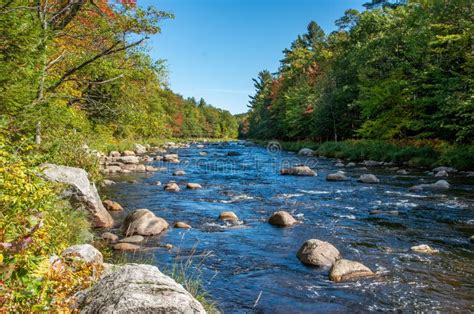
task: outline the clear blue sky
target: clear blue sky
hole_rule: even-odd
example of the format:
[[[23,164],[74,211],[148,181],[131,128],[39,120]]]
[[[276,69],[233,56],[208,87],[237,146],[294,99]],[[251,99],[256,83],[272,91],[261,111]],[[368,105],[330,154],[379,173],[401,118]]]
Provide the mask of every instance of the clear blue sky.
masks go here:
[[[344,11],[349,8],[363,9],[362,4],[368,0],[158,0],[138,0],[139,5],[144,6],[152,4],[159,9],[174,13],[176,19],[162,22],[162,33],[149,40],[150,53],[154,59],[166,59],[170,73],[169,82],[172,89],[186,97],[204,98],[210,104],[230,111],[235,114],[247,111],[248,98],[254,91],[252,79],[264,68],[273,72],[277,71],[282,55],[282,50],[290,45],[297,35],[305,32],[307,24],[313,19],[327,32],[335,30],[334,21],[343,15]]]

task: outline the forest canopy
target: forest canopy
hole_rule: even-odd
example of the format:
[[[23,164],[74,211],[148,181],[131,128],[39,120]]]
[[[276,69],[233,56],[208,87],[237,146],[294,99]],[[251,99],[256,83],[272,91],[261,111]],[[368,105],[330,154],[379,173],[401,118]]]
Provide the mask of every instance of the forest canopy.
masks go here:
[[[254,79],[255,93],[251,98],[248,116],[241,124],[241,135],[249,138],[295,140],[309,139],[317,142],[356,139],[402,140],[408,139],[441,140],[456,143],[471,143],[474,139],[474,116],[472,67],[474,62],[472,46],[473,38],[472,2],[464,0],[440,1],[412,0],[408,1],[373,1],[366,4],[367,11],[360,12],[350,8],[336,23],[338,29],[327,35],[316,22],[310,22],[306,32],[295,39],[289,48],[284,50],[279,70],[275,73],[264,70]]]

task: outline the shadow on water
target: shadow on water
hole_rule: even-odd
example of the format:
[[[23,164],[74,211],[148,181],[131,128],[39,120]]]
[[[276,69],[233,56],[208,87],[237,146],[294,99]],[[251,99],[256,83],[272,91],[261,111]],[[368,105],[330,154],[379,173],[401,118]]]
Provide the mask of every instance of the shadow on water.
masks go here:
[[[433,182],[434,178],[420,173],[403,176],[387,170],[375,168],[367,170],[356,168],[344,169],[352,180],[344,182],[326,182],[325,175],[337,171],[334,160],[299,156],[289,153],[236,143],[207,145],[200,149],[194,146],[178,150],[182,162],[178,164],[153,163],[157,167],[168,167],[165,171],[116,178],[119,183],[109,187],[106,192],[127,209],[148,208],[172,224],[177,221],[184,221],[194,226],[191,230],[171,229],[149,243],[171,243],[184,256],[194,248],[199,252],[212,252],[202,266],[202,279],[207,290],[224,312],[298,313],[338,311],[474,311],[474,245],[467,240],[474,232],[474,178],[452,177],[448,179],[454,186],[450,191],[441,193],[413,193],[408,191],[409,186],[423,182]],[[311,238],[324,240],[333,243],[345,258],[361,261],[380,275],[376,278],[347,283],[333,283],[328,280],[328,269],[311,268],[300,263],[296,257],[297,250],[304,241]],[[281,164],[306,164],[317,170],[319,175],[315,177],[300,177],[282,176],[278,174]],[[286,210],[303,222],[290,228],[275,228],[266,222],[269,216],[277,210]],[[153,185],[157,180],[165,183],[172,180],[183,186],[188,182],[201,183],[203,190],[182,190],[178,193],[164,192],[162,186]],[[153,254],[159,267],[170,268],[177,252],[158,249]],[[410,246],[424,243],[441,250],[439,254],[426,255],[410,252]],[[217,220],[220,211],[234,211],[243,224],[233,225]],[[381,180],[381,184],[365,185],[356,181],[359,175],[368,172],[376,174]],[[173,177],[172,172],[181,168],[187,172],[184,177]],[[233,156],[226,156],[229,151],[238,152]],[[202,156],[198,153],[204,150],[209,154]],[[128,180],[138,180],[134,185]]]

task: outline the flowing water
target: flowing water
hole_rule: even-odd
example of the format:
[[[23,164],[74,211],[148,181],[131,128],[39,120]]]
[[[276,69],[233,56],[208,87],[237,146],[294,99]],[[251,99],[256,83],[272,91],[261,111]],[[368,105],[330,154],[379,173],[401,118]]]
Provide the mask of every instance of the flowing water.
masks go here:
[[[386,311],[474,311],[474,245],[467,240],[474,232],[474,179],[455,175],[446,179],[453,185],[449,191],[412,193],[407,189],[414,184],[437,181],[432,177],[421,172],[403,175],[381,168],[362,169],[358,168],[344,169],[352,180],[345,182],[326,182],[326,174],[340,170],[334,166],[335,160],[300,156],[278,150],[276,146],[268,149],[241,142],[224,144],[209,144],[203,148],[191,147],[176,150],[181,160],[180,164],[153,162],[155,166],[169,168],[159,172],[116,177],[118,184],[108,187],[106,193],[129,211],[138,208],[147,208],[173,225],[177,221],[185,221],[194,227],[189,230],[171,228],[162,235],[148,239],[146,245],[153,248],[142,254],[153,254],[160,269],[170,269],[179,261],[193,260],[208,294],[224,313],[243,312],[284,313]],[[313,238],[328,241],[338,248],[344,258],[361,262],[377,273],[378,277],[345,283],[333,283],[328,278],[328,269],[308,267],[299,262],[295,254],[304,241]],[[279,228],[267,224],[268,217],[277,210],[286,210],[303,223],[287,228]],[[289,163],[309,165],[319,173],[316,177],[280,176],[279,168]],[[373,172],[382,182],[373,186],[356,182],[359,174]],[[234,211],[238,216],[241,223],[233,225],[217,220],[221,211]],[[157,180],[165,183],[174,179],[183,189],[177,193],[165,192],[162,186],[153,185]],[[410,247],[419,244],[427,244],[441,252],[430,255],[411,252]],[[188,190],[184,188],[186,182],[202,183],[202,190]],[[374,209],[384,211],[398,211],[398,214],[369,214]],[[184,169],[187,175],[180,177],[171,176],[175,169]],[[175,246],[171,251],[156,246],[169,242]],[[226,156],[229,151],[239,152],[240,156]],[[207,151],[207,156],[199,156],[201,151]],[[139,181],[132,184],[131,179]]]

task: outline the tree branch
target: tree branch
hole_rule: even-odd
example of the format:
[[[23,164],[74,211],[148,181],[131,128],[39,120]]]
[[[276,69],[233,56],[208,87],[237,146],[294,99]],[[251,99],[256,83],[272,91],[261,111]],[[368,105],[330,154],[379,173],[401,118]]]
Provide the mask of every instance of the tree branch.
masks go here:
[[[119,48],[115,48],[122,42],[120,41],[116,42],[110,47],[98,54],[66,72],[59,80],[47,89],[48,92],[52,92],[58,88],[67,78],[88,65],[101,58],[105,56],[113,54],[118,52],[123,51],[138,45],[149,37],[145,37],[137,41],[128,45]]]

